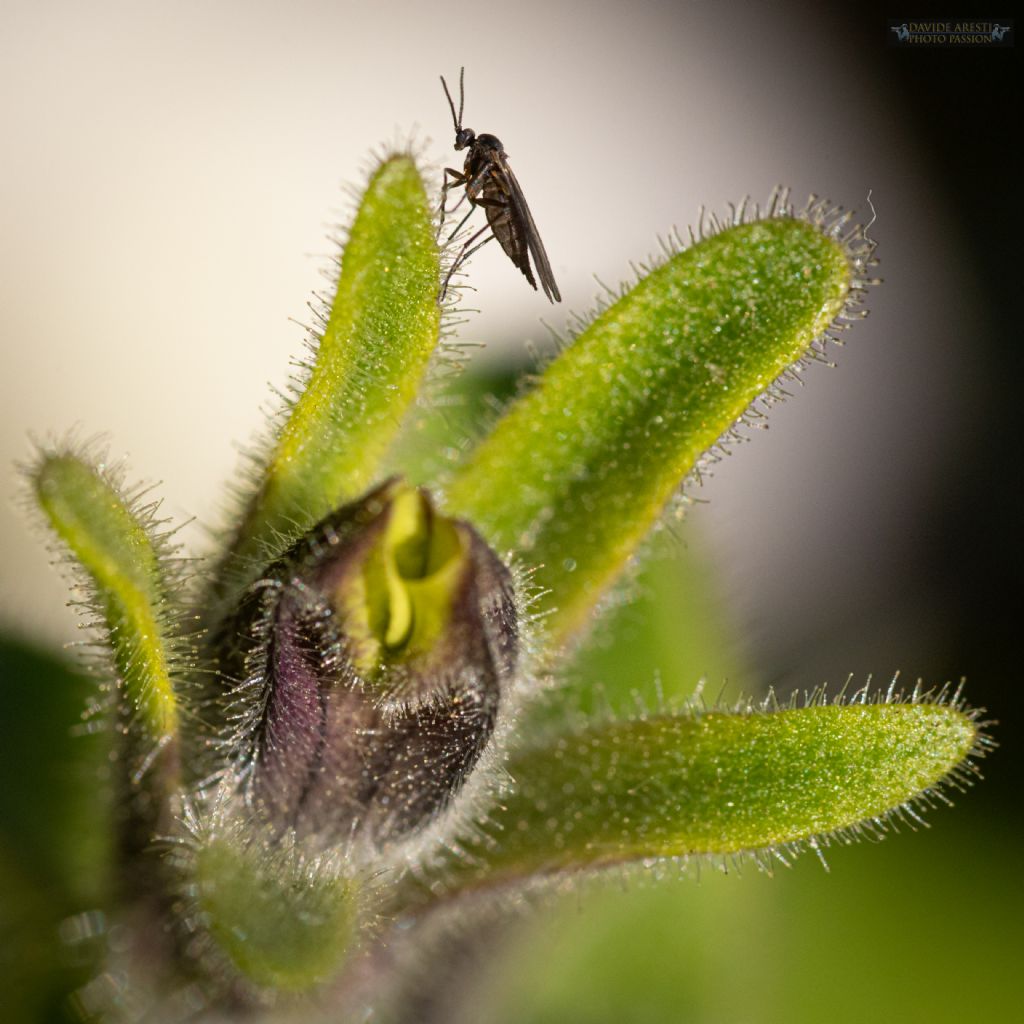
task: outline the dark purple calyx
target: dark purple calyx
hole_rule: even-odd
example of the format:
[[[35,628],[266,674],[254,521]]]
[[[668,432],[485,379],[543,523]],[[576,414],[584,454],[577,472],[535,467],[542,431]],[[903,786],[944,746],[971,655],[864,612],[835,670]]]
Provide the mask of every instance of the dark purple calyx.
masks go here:
[[[244,680],[235,688],[239,729],[232,755],[241,771],[245,796],[255,811],[275,827],[332,842],[364,832],[380,843],[406,836],[432,821],[458,792],[490,740],[503,697],[515,668],[518,643],[517,618],[511,574],[468,523],[438,515],[427,494],[395,479],[327,517],[267,571],[248,592],[231,624],[232,650],[225,657],[228,672]]]

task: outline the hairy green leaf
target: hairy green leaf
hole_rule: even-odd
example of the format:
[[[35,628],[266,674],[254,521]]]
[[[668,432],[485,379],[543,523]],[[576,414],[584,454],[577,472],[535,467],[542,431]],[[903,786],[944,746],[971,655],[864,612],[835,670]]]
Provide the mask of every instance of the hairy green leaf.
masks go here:
[[[872,250],[857,230],[845,238],[810,221],[785,216],[734,225],[671,256],[599,315],[546,370],[535,389],[515,403],[454,477],[448,492],[449,506],[475,523],[498,551],[513,550],[537,570],[536,583],[548,592],[541,603],[553,638],[567,636],[582,624],[595,601],[619,573],[688,474],[696,470],[706,452],[788,368],[808,355],[810,346],[860,294],[862,270]]]
[[[870,821],[881,827],[888,816],[903,811],[949,777],[961,778],[964,760],[984,747],[972,714],[959,707],[936,703],[819,705],[771,712],[714,712],[655,717],[595,727],[514,756],[508,767],[516,786],[489,815],[482,834],[462,839],[460,855],[447,866],[470,887],[644,859],[703,854],[728,854],[820,840]]]
[[[421,175],[411,155],[399,154],[386,158],[371,175],[343,250],[335,294],[320,335],[314,360],[272,447],[257,494],[252,500],[222,573],[236,571],[246,580],[329,512],[372,485],[381,462],[418,390],[439,335],[440,309],[438,302],[440,255],[434,236],[434,218]]]
[[[162,539],[153,532],[153,506],[138,508],[138,502],[123,492],[118,482],[91,461],[66,450],[44,451],[29,472],[35,495],[50,525],[83,570],[94,594],[96,610],[103,620],[121,687],[137,721],[148,740],[161,746],[177,738],[180,716],[180,697],[175,688],[173,663],[180,647],[177,610],[173,606],[167,583],[169,575],[161,558]]]
[[[299,992],[324,980],[339,969],[355,938],[357,920],[355,883],[332,871],[323,859],[305,856],[296,848],[265,848],[260,844],[223,837],[210,840],[197,851],[195,868],[199,907],[209,933],[237,970],[257,986]]]

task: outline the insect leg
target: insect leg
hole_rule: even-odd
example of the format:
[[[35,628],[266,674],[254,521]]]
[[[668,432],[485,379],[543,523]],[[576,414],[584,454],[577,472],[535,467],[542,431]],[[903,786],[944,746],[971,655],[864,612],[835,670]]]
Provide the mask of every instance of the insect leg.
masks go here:
[[[439,235],[443,225],[446,213],[446,200],[448,191],[452,188],[466,184],[466,176],[461,172],[451,168],[444,168],[443,177],[443,182],[441,191],[440,216],[438,230]],[[460,199],[455,208],[463,201]],[[452,180],[448,181],[450,175]]]
[[[459,261],[465,261],[470,256],[481,248],[490,241],[494,240],[495,236],[491,233],[488,237],[460,255]],[[479,237],[480,232],[479,232],[473,237]]]
[[[489,223],[472,235],[462,247],[458,255],[452,263],[444,280],[439,298],[442,301],[446,295],[450,279],[454,273],[469,256],[495,237],[492,233],[482,241],[475,245],[472,244],[490,229]]]
[[[463,175],[463,183],[465,184],[466,192],[472,202],[476,203],[478,195],[482,190],[487,177],[491,175],[495,167],[493,161],[487,160],[476,175],[470,179],[467,175]]]
[[[465,186],[464,195],[450,212],[454,212],[467,197],[473,206],[480,205],[488,205],[488,201],[482,198],[480,194],[488,176],[492,174],[495,165],[491,161],[487,161],[477,174],[470,178],[468,173],[460,173],[450,168],[445,168],[445,183],[442,189],[442,196],[446,195],[447,189],[461,185]],[[456,229],[448,238],[449,242],[456,236],[472,212],[472,206],[469,212]],[[447,183],[447,177],[450,173],[453,179],[451,183]]]
[[[442,190],[441,218],[439,225],[439,235],[446,214],[455,210],[468,198],[473,205],[487,205],[479,196],[488,176],[493,172],[494,164],[488,160],[478,173],[471,178],[467,173],[462,173],[450,168],[445,168]],[[450,211],[445,208],[446,195],[449,189],[463,185],[466,189],[463,195]],[[468,218],[468,213],[459,226],[449,237],[448,242],[456,235]],[[449,175],[452,180],[448,181]]]
[[[458,234],[471,216],[473,212],[473,206],[471,205],[469,210],[459,223],[455,229],[447,239],[446,244],[451,242]]]
[[[475,204],[483,208],[492,207],[490,208],[510,209],[510,204],[505,198],[481,197],[475,200]]]
[[[468,197],[468,193],[464,192],[462,194],[454,206],[450,208],[447,212],[452,213],[456,211]]]

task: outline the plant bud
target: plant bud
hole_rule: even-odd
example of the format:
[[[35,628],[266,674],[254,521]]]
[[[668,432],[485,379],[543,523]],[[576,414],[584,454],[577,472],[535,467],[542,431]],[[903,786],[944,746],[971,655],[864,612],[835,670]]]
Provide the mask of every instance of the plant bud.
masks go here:
[[[460,788],[489,741],[517,653],[517,617],[510,573],[468,523],[439,516],[426,493],[394,479],[324,519],[251,587],[225,633],[225,671],[242,679],[235,692],[238,726],[231,751],[248,803],[273,826],[330,842],[363,833],[379,843],[405,836],[432,820]]]

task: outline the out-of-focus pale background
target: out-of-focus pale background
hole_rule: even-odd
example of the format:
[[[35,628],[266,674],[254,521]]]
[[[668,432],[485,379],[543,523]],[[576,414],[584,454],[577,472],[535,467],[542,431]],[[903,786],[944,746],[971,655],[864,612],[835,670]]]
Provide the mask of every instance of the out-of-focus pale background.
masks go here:
[[[555,309],[528,288],[495,245],[473,258],[476,314],[462,330],[462,340],[488,342],[487,359],[512,363],[575,310],[587,310],[599,288],[591,275],[615,283],[656,246],[656,235],[747,195],[763,200],[778,182],[864,212],[871,189],[884,285],[870,296],[871,317],[852,331],[835,372],[813,367],[806,387],[707,481],[680,535],[710,564],[738,648],[733,660],[752,667],[737,689],[773,681],[783,689],[900,670],[935,682],[968,674],[973,697],[1009,717],[1014,613],[1000,586],[1019,587],[1019,529],[1012,383],[1020,357],[1009,343],[1011,52],[910,54],[887,47],[884,14],[869,5],[518,0],[513,4],[191,2],[3,2],[0,15],[0,468],[28,455],[28,435],[108,433],[113,454],[129,453],[132,476],[157,480],[169,515],[199,518],[182,536],[198,550],[222,509],[223,482],[236,468],[236,447],[260,428],[269,382],[281,385],[302,342],[306,300],[331,249],[324,236],[350,209],[341,185],[361,182],[371,147],[415,133],[438,163],[459,164],[439,77],[467,66],[466,125],[501,136],[538,221],[566,302]],[[880,927],[894,894],[876,881],[911,868],[925,837],[902,840],[902,861],[865,860],[864,889],[834,879],[729,890],[726,906],[686,888],[681,912],[703,922],[690,947],[666,937],[667,978],[679,975],[682,958],[733,944],[728,928],[785,944],[784,919],[807,893],[852,915],[877,905],[880,923],[864,926],[886,955],[913,955],[912,942],[953,942],[941,922],[971,920],[972,907],[942,905],[933,929],[920,915],[941,883],[996,842],[993,822],[1013,818],[1002,811],[957,844],[932,847],[931,871],[905,914],[917,932]],[[0,470],[0,628],[57,644],[75,636],[65,590],[15,501],[16,473]],[[995,757],[987,784],[967,802],[979,812],[1014,793],[1013,758]],[[716,984],[733,993],[747,966]],[[1001,861],[993,861],[981,880],[997,886]],[[836,920],[815,903],[806,921]],[[765,971],[750,984],[774,985]]]
[[[656,234],[694,223],[701,203],[716,211],[746,195],[762,201],[777,182],[862,210],[872,189],[885,285],[871,297],[872,319],[853,333],[839,372],[812,371],[810,388],[774,415],[769,433],[736,454],[701,492],[692,529],[709,533],[730,601],[752,646],[803,650],[842,600],[887,623],[877,661],[792,666],[802,674],[914,670],[942,622],[918,605],[910,631],[886,609],[916,567],[916,515],[940,484],[941,465],[972,412],[971,350],[981,322],[976,283],[957,252],[956,214],[915,138],[915,112],[844,45],[842,20],[826,11],[809,18],[802,5],[534,2],[456,7],[417,3],[7,3],[1,16],[0,135],[3,139],[0,466],[26,455],[28,434],[105,432],[136,475],[158,480],[170,514],[217,521],[222,483],[236,468],[236,446],[259,428],[268,382],[282,383],[301,341],[306,298],[320,284],[326,233],[349,209],[340,185],[360,181],[371,146],[416,132],[438,161],[460,164],[438,75],[467,67],[466,124],[502,137],[540,225],[566,302],[555,310],[525,285],[495,246],[473,260],[479,313],[463,330],[465,340],[487,340],[492,358],[521,356],[524,339],[547,340],[540,318],[560,327],[569,310],[586,310],[598,289],[592,275],[615,283],[656,246]],[[65,593],[19,511],[7,500],[0,509],[0,618],[34,635],[66,640],[73,617],[62,609]],[[14,473],[3,472],[5,494],[16,488]]]

